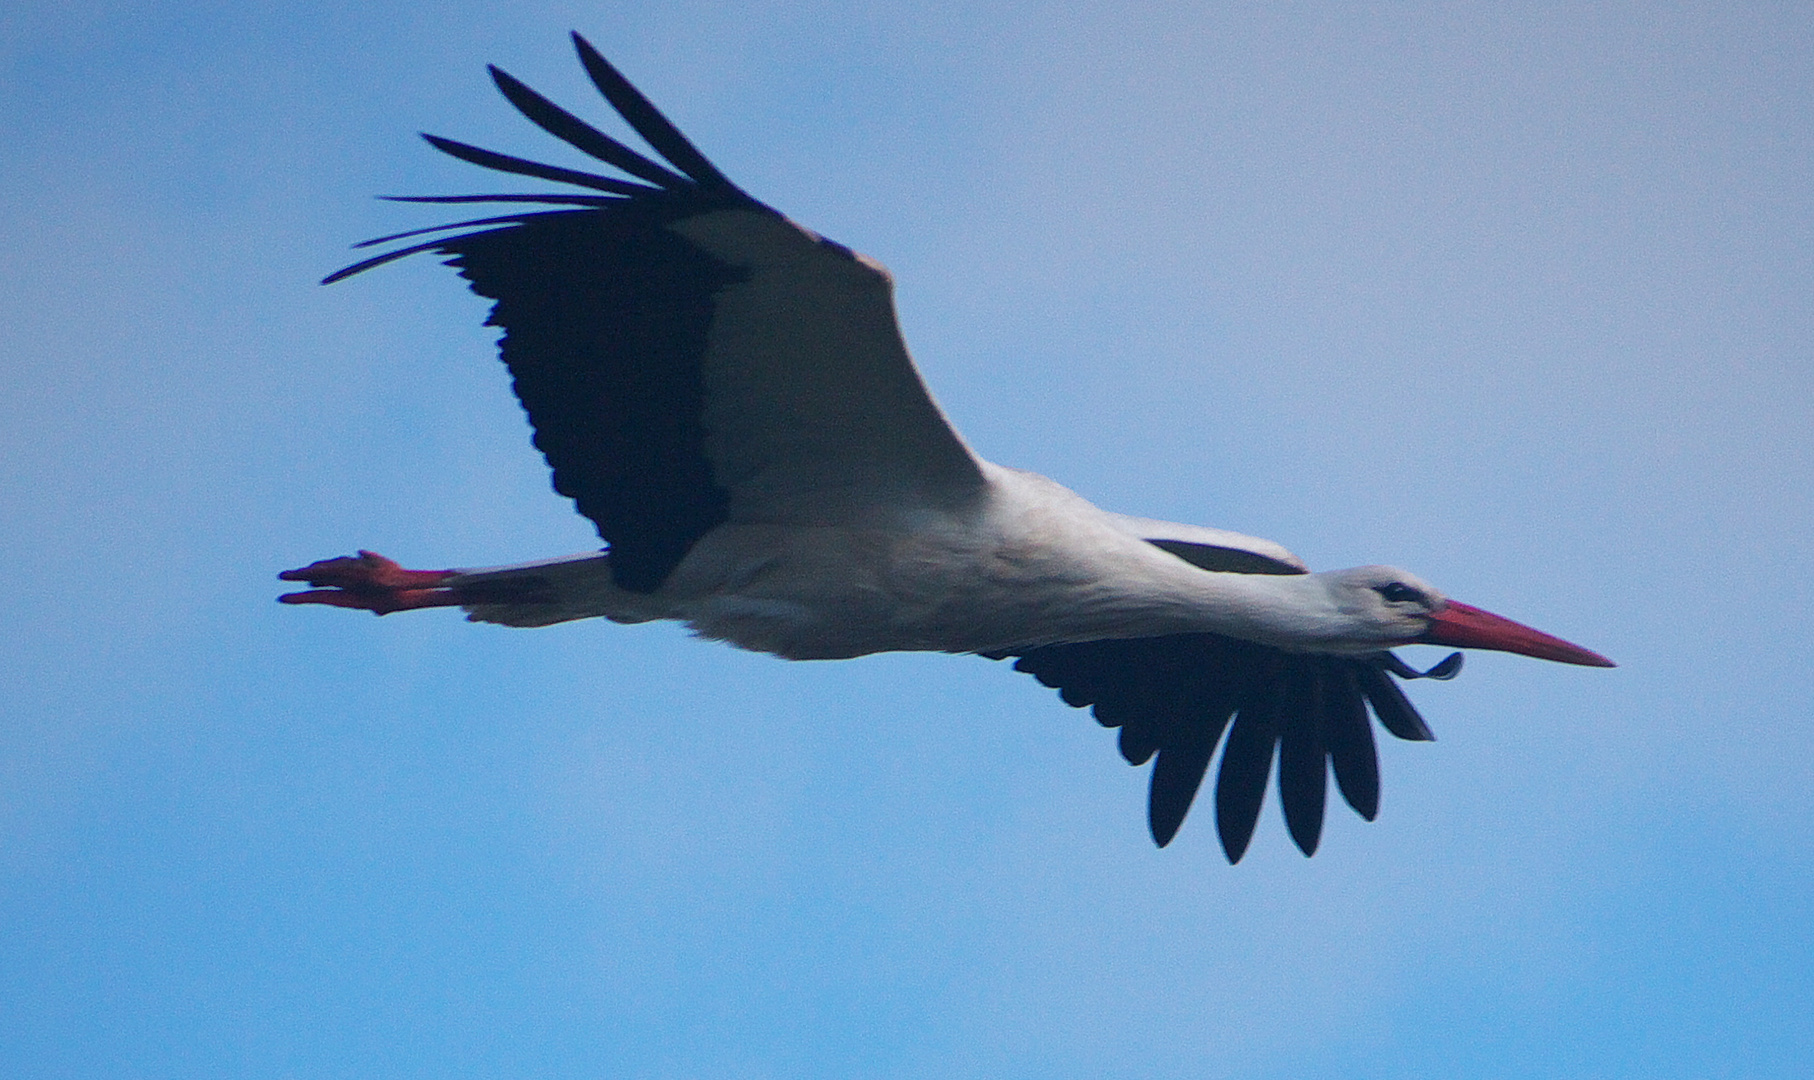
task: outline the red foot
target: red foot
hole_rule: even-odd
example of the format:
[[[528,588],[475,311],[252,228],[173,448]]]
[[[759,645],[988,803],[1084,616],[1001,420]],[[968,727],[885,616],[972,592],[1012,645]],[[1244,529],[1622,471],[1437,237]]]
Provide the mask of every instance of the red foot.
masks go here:
[[[305,567],[279,573],[280,580],[305,582],[315,588],[310,591],[286,594],[279,597],[279,602],[290,604],[322,604],[370,611],[380,615],[402,610],[457,605],[462,602],[453,589],[438,586],[458,574],[452,570],[421,571],[405,569],[394,561],[370,551],[361,550],[357,556],[322,560]]]

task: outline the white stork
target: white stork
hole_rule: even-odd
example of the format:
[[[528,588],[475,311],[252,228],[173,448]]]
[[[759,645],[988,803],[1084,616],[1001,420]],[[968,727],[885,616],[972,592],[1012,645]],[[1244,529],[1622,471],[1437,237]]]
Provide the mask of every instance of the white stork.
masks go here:
[[[608,137],[495,67],[490,72],[506,99],[542,129],[633,178],[624,180],[540,164],[429,135],[432,146],[475,165],[585,188],[588,193],[469,195],[409,198],[415,202],[537,204],[546,206],[368,241],[368,245],[463,229],[379,255],[332,274],[327,283],[420,251],[441,253],[494,306],[489,323],[503,328],[500,350],[559,493],[572,499],[609,546],[602,552],[492,569],[411,571],[369,551],[282,573],[313,588],[280,599],[376,612],[459,605],[472,620],[527,627],[597,616],[624,623],[677,619],[701,636],[790,659],[845,658],[898,649],[970,653],[1014,663],[1120,732],[1120,752],[1135,766],[1153,758],[1148,824],[1159,846],[1173,839],[1221,742],[1216,804],[1219,835],[1229,861],[1239,861],[1251,838],[1276,751],[1285,822],[1306,856],[1320,841],[1328,767],[1346,801],[1368,821],[1378,812],[1379,773],[1367,708],[1399,739],[1433,738],[1392,678],[1452,677],[1460,653],[1419,674],[1387,650],[1411,642],[1494,649],[1568,663],[1611,667],[1603,656],[1444,596],[1411,574],[1381,565],[1315,574],[1281,546],[1235,533],[1108,513],[1047,478],[984,461],[955,432],[921,381],[898,330],[889,273],[878,263],[796,224],[735,186],[577,33],[579,59],[603,96],[666,165]]]

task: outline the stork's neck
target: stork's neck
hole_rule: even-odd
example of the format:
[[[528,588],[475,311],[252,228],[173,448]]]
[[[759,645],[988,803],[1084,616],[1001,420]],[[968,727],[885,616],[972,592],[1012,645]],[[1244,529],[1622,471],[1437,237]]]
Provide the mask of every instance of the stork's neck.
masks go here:
[[[1375,651],[1384,646],[1367,638],[1334,600],[1326,575],[1232,573],[1205,570],[1119,527],[1114,519],[1070,490],[1042,476],[986,464],[992,490],[982,515],[953,532],[959,550],[981,539],[983,544],[968,552],[954,551],[954,565],[977,559],[962,586],[941,577],[941,590],[961,597],[965,628],[983,635],[1024,635],[1030,627],[1050,635],[1045,642],[1000,642],[1005,645],[1211,632],[1300,651],[1349,652]],[[940,612],[947,628],[958,611]]]
[[[1003,641],[993,647],[1110,638],[1131,638],[1209,632],[1302,652],[1371,653],[1389,645],[1373,638],[1334,602],[1326,575],[1266,575],[1205,571],[1143,541],[1134,540],[1111,554],[1101,550],[1055,574],[1042,564],[1033,576],[1067,585],[1044,596],[1043,590],[1010,580],[971,598],[967,606],[981,632],[1023,635],[1027,627],[1039,627],[1050,635],[1039,641]]]
[[[1176,624],[1179,629],[1161,632],[1211,632],[1272,645],[1294,651],[1356,653],[1377,651],[1385,645],[1367,632],[1368,628],[1337,604],[1330,588],[1332,574],[1277,575],[1212,572],[1185,565],[1177,569],[1164,566],[1154,584],[1155,624]]]

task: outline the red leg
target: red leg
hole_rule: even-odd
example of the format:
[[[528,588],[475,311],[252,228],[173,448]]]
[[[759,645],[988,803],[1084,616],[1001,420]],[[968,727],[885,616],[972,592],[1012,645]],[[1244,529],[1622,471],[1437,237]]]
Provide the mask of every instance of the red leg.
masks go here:
[[[396,611],[439,606],[455,606],[462,602],[455,590],[439,586],[458,574],[450,570],[425,571],[407,570],[392,560],[373,552],[362,550],[355,556],[322,560],[305,567],[279,573],[280,580],[301,581],[315,587],[309,591],[286,594],[279,597],[280,602],[290,604],[320,604],[372,611],[380,615]]]

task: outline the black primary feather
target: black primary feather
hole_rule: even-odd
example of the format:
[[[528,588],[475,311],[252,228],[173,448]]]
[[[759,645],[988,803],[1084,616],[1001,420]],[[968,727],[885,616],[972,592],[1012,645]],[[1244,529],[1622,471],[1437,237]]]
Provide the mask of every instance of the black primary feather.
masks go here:
[[[1364,698],[1361,694],[1353,664],[1337,662],[1326,666],[1321,704],[1322,732],[1332,771],[1344,800],[1365,820],[1374,821],[1379,809],[1380,780],[1376,748]]]
[[[506,224],[520,224],[536,218],[554,215],[569,215],[576,212],[572,210],[556,210],[552,211],[535,211],[477,219],[472,219],[400,232],[363,241],[354,245],[356,249],[376,246],[416,236],[465,228]]]
[[[688,179],[663,167],[587,124],[494,65],[488,68],[501,93],[525,116],[544,130],[580,150],[625,172],[663,188],[676,189],[689,186]]]
[[[1214,751],[1214,745],[1190,741],[1171,746],[1159,751],[1151,773],[1149,795],[1149,829],[1156,844],[1161,848],[1169,844],[1182,824],[1200,786]]]
[[[419,253],[443,249],[448,240],[441,239],[393,250],[346,266],[322,279],[321,285],[332,284],[374,268]],[[466,234],[459,239],[467,239],[484,234]],[[507,229],[499,229],[492,232],[508,232],[513,230]]]
[[[1281,681],[1281,716],[1278,767],[1278,781],[1281,804],[1290,836],[1306,856],[1314,855],[1319,843],[1325,812],[1327,761],[1323,722],[1323,673],[1315,658],[1291,658],[1287,665],[1300,669]]]
[[[738,190],[658,109],[581,36],[575,31],[572,38],[584,68],[601,93],[638,134],[670,163],[702,186],[733,191]]]
[[[1228,733],[1221,760],[1215,796],[1218,835],[1229,863],[1238,863],[1248,847],[1260,812],[1282,720],[1281,683],[1277,678],[1282,665],[1275,661],[1259,678],[1253,693],[1244,700]]]
[[[558,194],[540,194],[519,193],[515,194],[482,194],[447,196],[377,196],[384,201],[435,204],[456,204],[489,202],[506,203],[536,203],[577,206],[604,207],[621,201],[621,196],[604,195],[598,196]]]
[[[622,195],[642,194],[664,189],[598,176],[593,174],[536,162],[499,153],[423,132],[420,136],[436,149],[466,162],[499,171],[577,185]]]
[[[1362,690],[1383,726],[1396,737],[1410,741],[1434,741],[1435,737],[1403,693],[1380,666],[1367,666],[1357,672]]]

